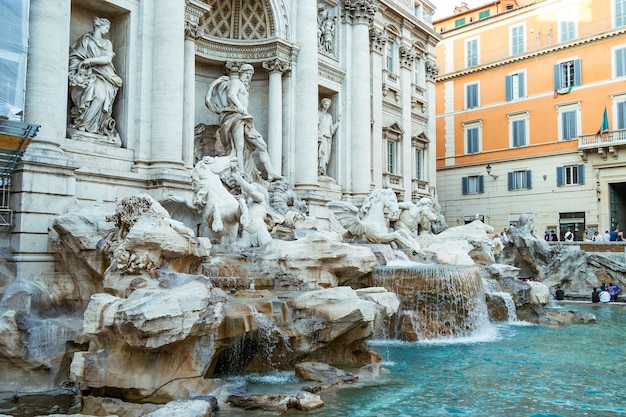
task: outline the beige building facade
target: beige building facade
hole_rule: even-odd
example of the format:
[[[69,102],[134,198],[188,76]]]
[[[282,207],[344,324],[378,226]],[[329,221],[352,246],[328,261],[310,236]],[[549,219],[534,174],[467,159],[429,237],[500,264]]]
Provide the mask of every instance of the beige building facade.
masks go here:
[[[62,278],[49,230],[54,217],[100,199],[105,207],[113,207],[117,198],[145,191],[159,201],[172,194],[190,196],[190,171],[206,149],[204,140],[219,123],[219,115],[209,110],[204,102],[211,84],[221,76],[234,77],[244,64],[252,65],[255,71],[249,86],[248,110],[265,144],[276,173],[285,177],[299,196],[307,201],[310,215],[329,221],[328,200],[348,200],[358,204],[373,188],[392,187],[401,202],[435,196],[435,77],[438,71],[433,50],[440,39],[430,23],[435,6],[427,0],[298,0],[186,0],[147,2],[132,0],[85,1],[30,0],[15,14],[29,43],[25,53],[23,109],[3,116],[42,126],[11,178],[11,223],[4,226],[7,252],[19,275]],[[70,51],[81,37],[95,30],[94,16],[110,22],[101,35],[113,49],[112,64],[120,79],[108,119],[109,134],[84,132],[79,126],[72,88],[75,84]],[[327,112],[338,125],[332,138],[325,176],[318,173],[318,127],[320,102],[325,98],[332,100]],[[15,78],[16,91],[20,91],[20,77]]]

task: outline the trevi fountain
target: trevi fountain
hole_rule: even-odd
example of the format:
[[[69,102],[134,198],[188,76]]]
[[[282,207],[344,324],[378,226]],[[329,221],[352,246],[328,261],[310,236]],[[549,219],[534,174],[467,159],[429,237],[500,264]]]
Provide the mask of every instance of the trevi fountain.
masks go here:
[[[0,415],[22,416],[77,414],[93,416],[219,416],[310,412],[325,416],[326,400],[345,390],[367,390],[389,374],[384,341],[410,346],[469,338],[483,331],[485,324],[517,321],[551,329],[595,321],[594,313],[547,308],[555,285],[562,285],[569,294],[586,295],[591,288],[609,279],[624,283],[625,262],[536,239],[531,219],[524,216],[507,232],[508,242],[502,242],[490,226],[479,221],[448,228],[434,189],[413,202],[401,201],[390,187],[374,187],[358,199],[329,198],[321,207],[329,215],[318,219],[273,156],[248,109],[254,66],[239,62],[228,74],[211,80],[203,104],[218,122],[195,125],[195,154],[184,192],[153,193],[141,192],[118,195],[114,204],[105,201],[81,202],[54,217],[47,235],[59,266],[70,278],[62,280],[17,276],[7,262],[2,262],[0,288]],[[104,143],[114,149],[122,145],[111,106],[124,83],[112,64],[112,45],[106,38],[112,23],[106,18],[93,18],[93,29],[72,44],[69,57],[69,139]],[[343,121],[340,114],[327,112],[333,101],[324,97],[319,107],[317,173],[334,192],[333,137]],[[289,373],[290,384],[270,390],[243,382],[247,374]],[[318,47],[330,56],[336,50],[332,32],[320,34]],[[324,10],[320,29],[336,23]],[[332,415],[357,415],[332,407]],[[420,363],[429,363],[427,348]],[[417,409],[401,415],[422,415]]]

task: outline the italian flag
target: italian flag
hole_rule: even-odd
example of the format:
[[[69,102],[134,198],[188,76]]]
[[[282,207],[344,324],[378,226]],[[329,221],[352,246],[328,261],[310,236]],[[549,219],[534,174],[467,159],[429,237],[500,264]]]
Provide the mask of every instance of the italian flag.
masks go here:
[[[559,96],[557,95],[562,95],[570,93],[573,87],[571,84],[569,87],[564,87],[560,89],[554,91],[553,97],[555,98]]]

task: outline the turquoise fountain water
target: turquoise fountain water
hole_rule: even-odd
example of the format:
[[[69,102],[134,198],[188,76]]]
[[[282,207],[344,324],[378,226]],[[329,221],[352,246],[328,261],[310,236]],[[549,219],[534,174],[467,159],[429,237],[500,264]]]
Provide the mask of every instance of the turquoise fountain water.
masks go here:
[[[597,322],[592,324],[576,324],[558,327],[537,326],[513,322],[487,326],[471,335],[417,342],[382,340],[372,342],[374,349],[383,355],[383,366],[391,372],[361,384],[322,392],[325,408],[315,413],[290,412],[289,416],[359,417],[452,416],[561,417],[598,416],[626,416],[626,371],[624,330],[626,326],[626,307],[622,305],[580,305],[566,307],[596,314]],[[291,373],[271,373],[245,376],[249,391],[285,390],[285,386],[293,383],[298,387],[308,384],[295,381]],[[237,417],[263,414],[223,411],[220,415]]]

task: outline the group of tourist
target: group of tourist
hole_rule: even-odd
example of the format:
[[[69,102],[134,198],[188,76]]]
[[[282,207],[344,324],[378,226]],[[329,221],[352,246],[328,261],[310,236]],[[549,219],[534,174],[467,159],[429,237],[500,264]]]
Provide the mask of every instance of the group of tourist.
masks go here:
[[[613,231],[609,232],[607,229],[604,234],[600,234],[597,230],[594,234],[589,240],[596,242],[615,242],[624,241],[624,235],[623,230],[616,227]]]
[[[588,230],[584,228],[581,238],[582,241],[605,242],[615,242],[624,241],[624,234],[623,230],[616,227],[613,231],[609,232],[608,230],[603,234],[601,234],[597,231],[594,232],[593,236],[589,236]],[[559,240],[554,230],[548,231],[544,231],[544,241],[557,241]],[[571,228],[568,228],[563,236],[563,240],[570,242],[575,240],[575,235]]]
[[[621,293],[621,287],[616,283],[611,282],[610,285],[602,284],[599,291],[594,286],[592,294],[592,303],[601,303],[616,302],[619,294]]]

